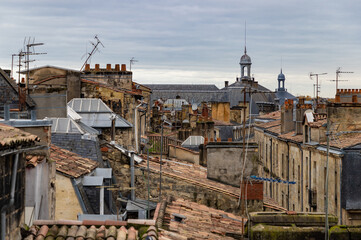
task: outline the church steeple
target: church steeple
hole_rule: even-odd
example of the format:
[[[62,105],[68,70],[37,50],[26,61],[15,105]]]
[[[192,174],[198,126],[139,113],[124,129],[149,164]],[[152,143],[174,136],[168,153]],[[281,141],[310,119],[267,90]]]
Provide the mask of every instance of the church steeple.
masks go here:
[[[285,86],[285,76],[282,71],[282,67],[280,73],[278,76],[278,87],[277,91],[286,91]]]
[[[251,80],[251,63],[252,65],[251,58],[247,55],[247,51],[245,46],[244,53],[244,55],[242,56],[240,60],[241,74],[241,80],[245,79],[246,80]]]

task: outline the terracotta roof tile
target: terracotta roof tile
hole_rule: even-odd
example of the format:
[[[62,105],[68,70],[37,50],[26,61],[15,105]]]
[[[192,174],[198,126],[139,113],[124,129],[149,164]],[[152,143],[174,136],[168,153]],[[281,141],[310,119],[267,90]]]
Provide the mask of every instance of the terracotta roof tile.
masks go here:
[[[56,170],[68,176],[72,177],[77,178],[84,175],[89,173],[95,169],[99,164],[95,161],[87,158],[84,158],[75,153],[69,151],[61,148],[54,145],[51,145],[50,154],[50,158],[55,161],[56,161]]]
[[[281,111],[279,110],[280,111],[276,111],[266,114],[256,117],[259,119],[281,119]]]
[[[143,227],[141,228],[147,227],[141,232],[144,232],[143,236],[139,236],[140,232],[132,226],[126,227],[122,225],[127,225],[127,222],[121,221],[112,221],[116,225],[105,225],[106,221],[97,221],[99,225],[94,225],[84,224],[83,225],[84,221],[69,221],[39,220],[35,220],[33,226],[27,231],[23,231],[27,238],[28,239],[48,239],[75,239],[79,240],[88,239],[122,239],[127,240],[134,239],[146,239],[147,236],[149,240],[154,240],[158,239],[158,233],[156,229],[152,226],[146,225],[137,225],[137,228]]]
[[[286,134],[279,135],[279,138],[293,141],[298,142],[303,142],[303,135],[295,135],[295,131],[291,131],[293,132],[284,133]]]
[[[5,148],[13,147],[24,144],[33,143],[36,141],[40,141],[40,139],[36,136],[21,130],[17,128],[12,127],[5,124],[0,123],[0,149]]]
[[[238,216],[219,210],[207,207],[207,206],[181,199],[177,199],[168,203],[164,214],[163,227],[169,230],[160,230],[159,234],[161,240],[164,236],[172,239],[178,235],[182,236],[185,239],[229,239],[240,238],[242,234],[242,217]],[[244,219],[244,224],[246,223],[246,219]]]
[[[281,124],[281,120],[276,120],[274,121],[263,123],[257,123],[256,126],[263,129],[267,129],[277,126],[279,126],[280,129]]]
[[[36,165],[41,162],[46,158],[45,154],[30,154],[26,155],[26,167],[30,168],[38,166]]]
[[[351,133],[347,134],[341,134],[343,135],[333,137],[333,139],[330,138],[330,146],[335,147],[341,149],[351,147],[361,143],[361,133]],[[325,145],[328,143],[325,141],[323,142],[320,143],[324,145]]]

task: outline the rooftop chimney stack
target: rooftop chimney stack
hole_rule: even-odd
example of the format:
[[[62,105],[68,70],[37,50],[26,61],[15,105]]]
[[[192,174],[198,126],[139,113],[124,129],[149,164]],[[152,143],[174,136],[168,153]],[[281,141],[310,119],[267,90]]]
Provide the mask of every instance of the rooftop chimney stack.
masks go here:
[[[111,64],[107,64],[106,69],[108,70],[106,71],[111,71],[112,69],[111,68]]]
[[[293,100],[291,99],[286,99],[281,111],[281,134],[287,133],[294,130],[295,129],[295,125],[293,119]]]
[[[122,64],[121,67],[121,71],[124,72],[126,71],[126,64]]]
[[[95,71],[100,71],[100,67],[99,64],[95,64]]]
[[[227,88],[229,85],[229,81],[225,81],[225,87]]]
[[[120,72],[120,65],[119,64],[115,64],[115,70],[116,72]]]
[[[90,71],[90,64],[86,64],[85,67],[84,71]]]

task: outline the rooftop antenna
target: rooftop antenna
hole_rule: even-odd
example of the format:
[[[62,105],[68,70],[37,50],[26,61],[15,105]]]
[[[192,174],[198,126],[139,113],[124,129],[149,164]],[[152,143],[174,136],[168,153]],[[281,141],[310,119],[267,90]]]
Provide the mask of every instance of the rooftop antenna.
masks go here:
[[[35,41],[35,37],[34,36],[31,40],[31,37],[25,37],[24,40],[24,46],[23,44],[24,49],[21,53],[24,57],[25,55],[25,60],[22,62],[25,64],[26,74],[26,85],[28,93],[29,91],[29,76],[30,68],[29,63],[32,62],[37,61],[34,59],[30,59],[30,55],[43,55],[48,53],[38,53],[36,52],[34,47],[44,45],[44,43],[39,43],[41,42],[36,43]],[[21,59],[21,56],[19,56],[19,59]],[[20,70],[20,65],[19,67],[19,72]],[[20,76],[19,78],[19,83],[20,81]]]
[[[318,96],[320,92],[320,89],[318,80],[318,76],[321,75],[325,75],[328,73],[314,73],[310,72],[309,76],[311,80],[313,80],[312,77],[315,76],[316,76],[316,110],[318,106],[318,101],[319,97]]]
[[[341,71],[341,67],[338,67],[336,71],[336,79],[334,80],[330,80],[328,81],[336,82],[336,92],[337,94],[338,86],[338,82],[341,81],[349,81],[347,80],[339,80],[339,77],[341,73],[353,73],[355,72]]]
[[[130,59],[130,72],[131,70],[132,63],[134,66],[135,62],[138,62],[138,60],[137,60],[133,57]]]
[[[88,56],[85,61],[80,70],[81,71],[83,70],[85,66],[88,62],[92,56],[92,55],[96,53],[95,52],[99,51],[98,48],[99,43],[104,49],[105,47],[99,39],[97,35],[95,35],[96,43],[90,42],[93,46],[93,47],[92,51],[88,54]]]

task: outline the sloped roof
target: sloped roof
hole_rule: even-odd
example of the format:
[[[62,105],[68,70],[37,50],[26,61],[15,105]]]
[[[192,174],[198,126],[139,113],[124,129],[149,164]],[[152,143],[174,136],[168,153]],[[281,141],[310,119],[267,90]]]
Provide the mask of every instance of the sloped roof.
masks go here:
[[[17,128],[12,127],[8,125],[0,123],[0,149],[7,148],[11,148],[25,144],[33,143],[36,141],[41,141],[38,137],[27,132],[25,132]]]
[[[7,73],[0,68],[0,79],[3,78],[9,85],[18,96],[18,87],[13,80],[11,80]],[[33,101],[29,95],[27,95],[26,99],[26,103],[29,107],[33,107],[35,106],[35,102]]]
[[[114,116],[116,118],[115,127],[120,128],[129,128],[134,126],[126,120],[113,112],[101,99],[91,98],[74,98],[68,103],[68,107],[72,108],[77,114],[77,118],[78,120],[80,115],[80,121],[83,123],[91,127],[96,128],[107,128],[111,127],[111,122],[112,122],[111,118]]]
[[[86,158],[80,156],[80,155],[56,146],[52,144],[50,150],[50,158],[54,161],[56,161],[56,170],[62,173],[67,176],[75,178],[82,176],[91,172],[99,165],[96,161]]]
[[[51,65],[46,65],[44,66],[43,66],[32,68],[29,69],[30,72],[33,71],[45,68],[53,68],[67,71],[76,72],[81,73],[79,72],[81,71],[72,69],[60,67]],[[19,73],[26,73],[26,71],[22,71]]]
[[[279,110],[277,111],[276,111],[266,114],[258,116],[257,119],[281,119],[281,111]]]
[[[97,135],[99,134],[97,130],[80,122],[75,122],[73,119],[69,118],[50,118],[50,120],[52,120],[53,125],[52,123],[51,132],[54,133],[61,133],[80,134],[84,134],[88,133],[92,135]]]
[[[101,99],[93,98],[73,98],[69,103],[68,101],[68,106],[72,108],[75,112],[80,113],[112,113],[112,111]]]
[[[88,220],[79,221],[77,220],[35,220],[27,233],[33,237],[28,239],[49,239],[47,238],[56,239],[123,239],[125,240],[145,239],[147,235],[149,239],[158,239],[158,233],[155,227],[144,223],[144,221],[130,219],[127,221],[122,221],[108,220],[104,221]],[[145,235],[139,236],[140,232],[136,229],[141,227],[145,228]],[[135,225],[135,228],[131,225]]]
[[[213,91],[220,90],[215,86],[217,85],[209,84],[143,84],[143,86],[145,86],[151,89],[152,91],[157,90],[170,90],[187,91],[191,90],[202,91]]]
[[[242,217],[216,209],[211,208],[201,204],[180,199],[177,199],[167,204],[165,211],[164,218],[168,220],[163,222],[167,231],[160,230],[160,236],[170,237],[168,231],[173,232],[178,235],[184,237],[184,239],[225,239],[223,240],[232,239],[240,239],[242,235]],[[179,216],[183,219],[180,223],[174,219]],[[246,224],[246,219],[243,219],[243,224]]]

